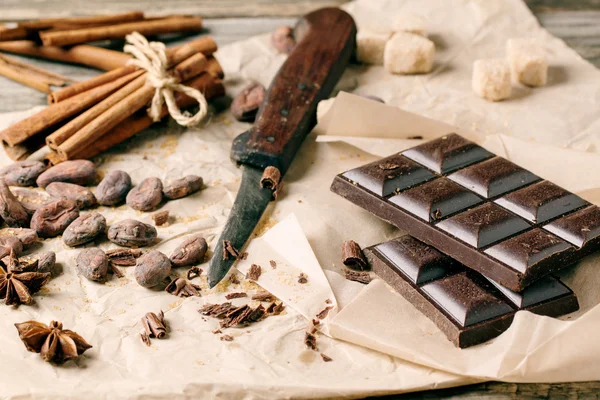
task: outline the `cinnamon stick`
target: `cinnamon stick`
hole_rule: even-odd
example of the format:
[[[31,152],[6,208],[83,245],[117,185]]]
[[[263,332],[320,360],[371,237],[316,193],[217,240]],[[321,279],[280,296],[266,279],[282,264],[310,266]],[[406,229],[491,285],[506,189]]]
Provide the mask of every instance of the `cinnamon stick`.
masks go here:
[[[26,39],[28,35],[28,31],[22,27],[17,27],[13,28],[8,28],[0,30],[0,41],[6,41],[19,40]]]
[[[75,46],[65,49],[53,46],[41,46],[30,40],[19,40],[17,41],[8,41],[4,42],[0,41],[0,51],[36,57],[69,63],[80,64],[107,71],[124,66],[131,56],[121,52],[88,45],[81,45]]]
[[[140,11],[125,12],[127,13],[106,15],[79,17],[45,19],[41,19],[36,21],[30,21],[18,23],[18,27],[25,28],[31,30],[38,30],[51,29],[61,24],[80,25],[109,24],[114,24],[133,21],[138,21],[144,19],[144,13]]]
[[[129,75],[120,78],[113,82],[98,87],[86,92],[81,93],[66,100],[48,107],[34,115],[10,126],[0,133],[0,138],[10,146],[15,146],[45,129],[78,113],[86,109],[103,99],[110,94],[137,77],[143,71],[137,71]]]
[[[147,114],[145,110],[140,110],[126,119],[94,142],[88,144],[72,157],[75,159],[89,159],[121,143],[147,128],[154,122]],[[224,95],[225,89],[221,80],[206,72],[188,81],[184,82],[184,85],[198,89],[203,93],[207,100]],[[178,92],[175,96],[177,106],[183,109],[191,106],[195,104],[195,100],[182,93]],[[50,155],[48,158],[50,162],[63,161],[55,159],[58,157]],[[168,111],[165,105],[162,110],[161,117],[168,115]]]
[[[66,82],[73,81],[70,79],[19,61],[9,57],[0,54],[0,75],[45,93],[50,93],[51,89],[50,86],[63,86]]]
[[[157,20],[132,22],[106,26],[104,27],[93,27],[86,29],[70,30],[51,32],[40,32],[40,37],[44,46],[63,46],[107,39],[122,39],[128,34],[134,31],[146,36],[168,33],[191,32],[199,32],[202,28],[202,19],[199,17],[176,17]]]

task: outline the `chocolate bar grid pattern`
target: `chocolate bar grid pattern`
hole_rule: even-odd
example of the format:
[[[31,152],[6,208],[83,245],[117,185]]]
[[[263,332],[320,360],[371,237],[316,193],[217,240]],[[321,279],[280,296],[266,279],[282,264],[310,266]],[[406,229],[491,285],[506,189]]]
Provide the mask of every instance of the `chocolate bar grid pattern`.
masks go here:
[[[555,277],[547,276],[530,286],[521,293],[512,292],[480,274],[467,268],[434,248],[406,234],[402,237],[367,248],[364,251],[374,272],[402,295],[436,324],[456,346],[463,348],[482,343],[499,335],[509,327],[517,311],[526,310],[543,315],[558,316],[570,313],[579,309],[578,300],[572,291]]]
[[[460,261],[469,267],[485,274],[512,290],[520,291],[539,278],[573,263],[600,247],[600,210],[579,197],[492,153],[456,134],[451,134],[397,154],[338,175],[332,186],[332,190]],[[368,202],[385,202],[374,206]],[[368,192],[368,201],[361,192]]]

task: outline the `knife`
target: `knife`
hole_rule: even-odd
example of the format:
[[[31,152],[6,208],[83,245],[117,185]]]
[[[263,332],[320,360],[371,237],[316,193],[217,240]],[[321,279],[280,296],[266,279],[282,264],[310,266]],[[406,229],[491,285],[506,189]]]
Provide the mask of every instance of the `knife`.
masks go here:
[[[351,16],[338,8],[322,8],[306,15],[295,25],[294,34],[297,44],[273,80],[260,107],[253,127],[235,138],[232,145],[231,158],[243,168],[241,185],[230,214],[210,261],[208,278],[211,289],[224,278],[235,261],[234,257],[223,260],[223,241],[229,241],[235,249],[242,249],[258,223],[264,211],[273,197],[273,190],[260,187],[260,182],[264,169],[270,165],[278,168],[283,178],[303,140],[316,124],[316,109],[318,102],[328,97],[345,70],[355,48],[356,26]]]

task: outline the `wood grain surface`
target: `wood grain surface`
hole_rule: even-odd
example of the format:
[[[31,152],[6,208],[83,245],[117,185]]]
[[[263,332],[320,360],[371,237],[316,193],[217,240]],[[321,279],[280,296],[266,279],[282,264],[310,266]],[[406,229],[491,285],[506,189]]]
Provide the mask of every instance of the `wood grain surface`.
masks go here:
[[[165,0],[112,0],[94,1],[72,0],[1,0],[0,5],[0,21],[11,22],[44,17],[59,17],[110,13],[141,9],[153,15],[162,15],[175,12],[196,14],[207,18],[205,27],[220,45],[243,39],[261,33],[268,32],[283,24],[291,25],[298,16],[320,7],[343,4],[344,0]],[[525,0],[543,25],[554,35],[563,39],[583,57],[600,67],[600,0]],[[489,382],[470,386],[387,397],[397,399],[497,399],[598,399],[600,395],[600,382],[561,383],[555,384],[522,384]],[[34,90],[0,77],[0,112],[30,109],[32,106],[45,104],[45,96]],[[85,79],[96,75],[97,71],[86,68],[28,59],[33,64],[50,69],[54,72],[78,79]]]

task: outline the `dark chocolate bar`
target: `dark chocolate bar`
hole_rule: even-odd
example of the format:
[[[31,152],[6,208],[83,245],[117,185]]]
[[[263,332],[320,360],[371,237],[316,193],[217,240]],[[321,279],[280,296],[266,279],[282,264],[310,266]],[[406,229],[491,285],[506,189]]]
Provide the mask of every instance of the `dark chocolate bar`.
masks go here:
[[[600,248],[600,209],[579,197],[492,153],[456,134],[451,134],[380,160],[338,175],[331,186],[332,191],[423,241],[508,288],[518,292],[545,276],[570,265]]]
[[[463,348],[482,343],[499,335],[509,327],[517,310],[523,310],[554,317],[570,313],[579,309],[577,298],[569,288],[553,276],[547,276],[526,288],[522,293],[513,292],[443,254],[434,248],[406,234],[405,236],[367,248],[364,252],[373,271],[435,323],[456,346]]]

